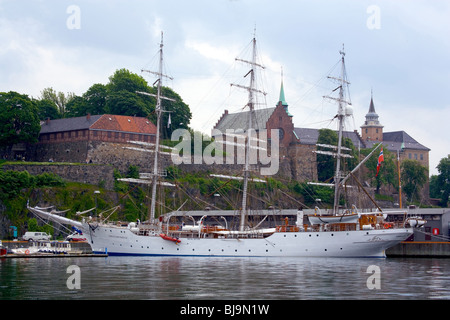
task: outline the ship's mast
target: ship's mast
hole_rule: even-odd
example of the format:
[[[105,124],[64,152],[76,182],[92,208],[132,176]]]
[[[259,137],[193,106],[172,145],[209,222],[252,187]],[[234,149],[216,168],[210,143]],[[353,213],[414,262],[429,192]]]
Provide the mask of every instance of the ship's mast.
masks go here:
[[[252,60],[250,61],[245,60],[237,58],[236,57],[236,61],[240,61],[248,64],[251,66],[251,70],[243,77],[250,75],[250,83],[249,87],[233,84],[232,85],[248,90],[249,96],[248,100],[249,114],[248,118],[246,142],[245,147],[245,159],[243,187],[241,214],[239,230],[244,232],[245,223],[245,219],[247,212],[247,194],[249,174],[250,169],[249,165],[250,153],[250,133],[252,128],[253,120],[253,116],[255,103],[254,98],[254,93],[265,93],[256,89],[256,67],[265,68],[256,62],[257,55],[256,54],[256,36],[254,36],[252,40]]]
[[[339,84],[339,97],[337,98],[326,96],[329,98],[338,101],[338,111],[337,115],[338,123],[338,141],[337,152],[335,155],[337,160],[336,163],[336,168],[334,181],[335,185],[335,190],[333,210],[333,215],[338,213],[340,189],[341,175],[341,158],[346,155],[342,155],[342,143],[344,123],[346,114],[346,106],[352,103],[345,100],[345,88],[349,83],[346,78],[345,61],[345,53],[343,48],[339,53],[341,54],[341,73],[340,78],[327,77],[336,80]]]
[[[156,97],[156,104],[155,111],[157,119],[157,124],[154,159],[152,178],[152,194],[151,199],[150,218],[151,222],[155,220],[156,196],[157,186],[159,174],[158,169],[158,157],[160,146],[160,128],[161,116],[164,111],[162,105],[161,100],[163,99],[172,101],[176,100],[161,96],[162,82],[163,77],[172,78],[167,76],[163,74],[163,34],[161,31],[161,40],[159,54],[160,52],[159,65],[159,71],[155,72],[147,70],[141,70],[147,72],[148,72],[157,76],[158,77],[155,83],[157,83],[157,95],[150,94],[145,92],[138,92],[138,93],[151,96]]]

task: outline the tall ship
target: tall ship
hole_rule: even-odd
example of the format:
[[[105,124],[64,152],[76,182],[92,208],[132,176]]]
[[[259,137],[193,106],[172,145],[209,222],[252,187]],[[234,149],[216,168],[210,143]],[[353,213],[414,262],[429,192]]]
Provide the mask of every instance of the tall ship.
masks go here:
[[[342,210],[339,205],[339,193],[349,176],[344,176],[341,170],[341,158],[346,156],[342,142],[343,122],[349,114],[349,103],[345,100],[344,91],[348,84],[345,69],[345,53],[341,50],[341,77],[336,79],[339,84],[339,97],[334,99],[338,102],[339,141],[337,146],[328,146],[335,149],[330,153],[337,159],[333,186],[335,190],[333,210],[330,214],[321,214],[319,210],[313,214],[307,214],[301,209],[278,209],[279,216],[292,216],[291,222],[287,219],[275,227],[266,226],[262,223],[274,210],[257,211],[261,217],[260,222],[254,226],[246,225],[247,217],[253,214],[251,209],[247,207],[247,189],[252,180],[250,176],[249,155],[251,146],[250,133],[245,141],[245,162],[243,172],[242,202],[239,210],[207,210],[199,212],[183,212],[184,217],[191,217],[193,222],[188,224],[182,223],[177,219],[178,211],[170,212],[156,217],[156,195],[158,186],[162,187],[159,178],[161,173],[158,167],[159,139],[161,124],[161,116],[164,111],[162,100],[168,99],[161,95],[162,81],[165,76],[162,69],[163,63],[163,40],[161,36],[159,67],[159,72],[152,72],[158,77],[156,98],[157,134],[155,145],[153,172],[147,176],[145,183],[151,184],[151,202],[149,220],[142,222],[119,223],[100,218],[92,219],[84,218],[80,221],[67,218],[52,208],[46,208],[27,206],[28,210],[41,218],[74,227],[86,238],[94,253],[106,253],[111,255],[160,256],[214,256],[237,257],[385,257],[385,250],[405,240],[413,234],[414,228],[420,225],[416,219],[407,216],[406,211],[402,221],[386,222],[387,214],[379,210],[372,212],[360,212],[355,208]],[[256,37],[252,41],[252,57],[250,61],[240,60],[250,66],[250,71],[245,75],[250,77],[250,86],[240,86],[248,91],[248,101],[246,105],[249,109],[248,132],[251,127],[255,104],[256,82],[256,69],[262,67],[256,60]],[[232,215],[239,216],[239,223],[236,228],[228,227],[225,219],[225,224],[208,224],[206,217],[213,215],[218,219]]]

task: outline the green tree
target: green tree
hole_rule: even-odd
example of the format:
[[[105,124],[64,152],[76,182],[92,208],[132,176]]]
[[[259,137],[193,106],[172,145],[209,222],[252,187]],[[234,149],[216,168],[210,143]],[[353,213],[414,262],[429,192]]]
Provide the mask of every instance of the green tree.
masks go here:
[[[66,118],[75,117],[79,117],[84,116],[88,113],[88,104],[86,100],[82,97],[78,96],[75,96],[67,103],[66,108],[66,112],[65,116]]]
[[[336,162],[335,158],[328,155],[321,154],[317,154],[317,162],[318,180],[323,182],[328,181],[334,177]],[[320,144],[325,144],[337,146],[338,136],[335,131],[328,129],[319,129],[319,135],[317,143]],[[330,151],[330,148],[317,147],[317,150],[326,151]]]
[[[16,92],[11,91],[7,93],[0,93],[0,146],[9,146],[18,143],[28,142],[29,143],[33,143],[37,142],[38,137],[40,130],[40,124],[38,116],[38,107],[31,101],[27,95],[23,95]]]
[[[163,86],[162,95],[175,100],[175,102],[166,100],[161,100],[165,111],[169,111],[162,114],[163,139],[169,139],[173,131],[177,129],[188,129],[192,115],[189,107],[176,92],[169,88]],[[169,123],[169,114],[170,116],[170,126]]]
[[[40,120],[53,119],[57,119],[61,118],[61,117],[57,108],[55,104],[51,101],[46,99],[41,99],[43,100],[33,100],[33,101],[36,105],[38,109],[38,115]]]
[[[441,194],[441,206],[446,207],[447,207],[450,195],[450,156],[449,154],[446,158],[442,158],[439,163],[437,167],[439,173],[437,177],[437,183],[439,186],[439,191]]]
[[[334,177],[336,168],[336,158],[329,155],[317,154],[317,160],[318,180],[323,182],[324,181],[328,181]],[[343,140],[342,146],[346,148],[350,149],[350,151],[343,151],[342,153],[350,154],[351,158],[341,158],[341,169],[345,171],[351,170],[356,166],[357,162],[357,153],[351,139],[345,137]],[[323,144],[335,146],[337,147],[338,143],[338,135],[335,131],[328,129],[320,129],[317,144]],[[332,152],[336,152],[336,149],[332,149],[318,146],[317,150]]]
[[[114,74],[109,77],[109,83],[106,85],[110,93],[114,92],[127,91],[133,93],[137,91],[147,92],[149,87],[146,80],[142,77],[124,68],[116,70]]]
[[[380,167],[378,175],[377,174],[377,168],[379,151],[372,155],[370,159],[368,159],[364,165],[368,170],[367,178],[372,181],[372,185],[376,185],[376,193],[379,194],[380,193],[380,189],[383,185],[387,186],[391,186],[394,188],[398,188],[398,172],[396,162],[396,158],[395,154],[389,151],[385,148],[383,148],[384,161],[382,163]],[[367,156],[376,146],[376,144],[373,148],[369,149],[362,150],[361,153]]]
[[[126,69],[121,69],[116,71],[113,75],[109,77],[109,82],[106,87],[108,96],[105,111],[112,114],[144,117],[148,117],[152,115],[155,109],[156,102],[154,98],[136,92],[140,92],[153,93],[151,88],[148,85],[145,79],[138,75],[133,73]],[[154,121],[156,119],[150,119]]]
[[[93,115],[98,115],[106,113],[106,106],[108,95],[108,90],[106,85],[100,84],[94,84],[83,94],[83,98],[87,101],[87,109],[85,110],[85,114],[89,113]]]
[[[45,88],[41,93],[41,99],[49,100],[53,102],[56,106],[61,117],[66,117],[66,106],[75,95],[74,93],[69,93],[65,94],[62,92],[56,92],[53,88],[49,87],[51,88]]]
[[[410,201],[420,200],[419,191],[427,181],[428,172],[426,167],[421,165],[418,161],[414,160],[404,160],[401,165],[401,170],[402,186],[405,193]]]
[[[154,106],[144,101],[144,98],[139,97],[137,94],[131,92],[125,91],[118,91],[110,94],[108,98],[107,107],[109,113],[117,115],[123,115],[143,117],[148,117],[154,110]]]

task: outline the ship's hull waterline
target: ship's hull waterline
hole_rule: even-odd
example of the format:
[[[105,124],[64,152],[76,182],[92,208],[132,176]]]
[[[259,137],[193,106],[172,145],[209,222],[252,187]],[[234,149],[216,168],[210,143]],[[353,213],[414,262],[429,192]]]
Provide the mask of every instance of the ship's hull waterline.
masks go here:
[[[277,232],[267,238],[181,238],[179,243],[166,240],[156,235],[152,236],[139,236],[127,229],[110,227],[99,227],[88,237],[94,252],[102,253],[106,252],[110,255],[175,256],[219,256],[242,257],[369,257],[385,257],[385,250],[390,247],[408,238],[412,233],[412,229],[391,229],[329,232]]]
[[[65,218],[34,208],[29,208],[29,210],[44,218],[65,224],[69,224],[81,229],[95,253],[105,253],[112,255],[161,256],[215,256],[238,257],[385,257],[385,250],[406,239],[413,234],[413,228],[398,228],[366,230],[336,231],[321,231],[275,232],[271,235],[265,237],[245,238],[234,238],[218,237],[212,234],[200,234],[194,233],[189,237],[183,237],[177,242],[164,239],[156,232],[145,235],[140,235],[128,227],[121,227],[113,225],[100,225],[84,223]]]

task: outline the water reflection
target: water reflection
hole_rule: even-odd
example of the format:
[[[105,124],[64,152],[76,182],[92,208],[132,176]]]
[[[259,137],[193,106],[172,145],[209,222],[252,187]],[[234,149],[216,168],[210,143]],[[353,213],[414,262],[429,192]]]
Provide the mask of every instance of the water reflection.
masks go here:
[[[170,257],[109,257],[102,258],[26,259],[3,259],[0,263],[0,299],[176,299],[191,300],[204,299],[208,300],[267,299],[450,299],[450,259],[337,259],[315,258],[228,258]],[[70,275],[66,272],[69,265],[78,265],[81,271],[81,290],[69,290],[65,284]],[[380,289],[369,290],[366,284],[371,273],[366,272],[371,264],[380,267]]]

